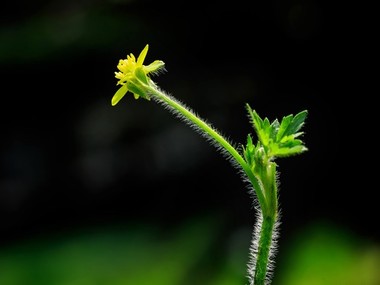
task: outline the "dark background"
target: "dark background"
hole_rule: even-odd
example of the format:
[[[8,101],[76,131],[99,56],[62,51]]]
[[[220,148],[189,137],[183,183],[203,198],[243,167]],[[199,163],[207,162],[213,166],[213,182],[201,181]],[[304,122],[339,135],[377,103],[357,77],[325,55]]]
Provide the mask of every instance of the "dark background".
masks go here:
[[[281,237],[285,241],[300,228],[319,220],[326,220],[367,240],[376,241],[377,237],[374,166],[366,160],[371,156],[372,132],[364,131],[369,105],[363,94],[354,92],[360,82],[358,63],[362,48],[353,48],[355,33],[344,10],[329,2],[306,0],[231,2],[110,1],[25,1],[2,4],[0,33],[1,123],[0,160],[0,245],[4,246],[45,233],[60,233],[83,227],[129,221],[158,224],[163,228],[174,227],[190,217],[210,213],[217,213],[223,221],[227,234],[242,226],[253,227],[255,216],[252,201],[236,170],[204,139],[161,107],[152,102],[136,100],[129,93],[115,108],[109,103],[117,88],[114,74],[118,60],[130,53],[138,54],[146,44],[151,45],[145,63],[161,58],[166,64],[167,72],[153,78],[160,87],[193,109],[236,144],[243,143],[247,134],[252,132],[244,105],[248,103],[262,116],[271,120],[307,109],[309,113],[304,129],[304,140],[309,151],[299,156],[278,160],[280,175],[280,204],[282,211]]]

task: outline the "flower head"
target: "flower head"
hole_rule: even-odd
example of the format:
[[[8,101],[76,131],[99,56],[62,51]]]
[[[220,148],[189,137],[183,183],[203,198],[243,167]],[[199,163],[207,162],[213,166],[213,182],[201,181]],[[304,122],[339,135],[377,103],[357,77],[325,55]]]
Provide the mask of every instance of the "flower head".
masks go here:
[[[135,56],[131,53],[129,56],[128,54],[126,59],[120,59],[117,67],[119,71],[115,72],[115,76],[118,80],[117,85],[122,85],[114,95],[111,102],[112,106],[116,105],[124,96],[128,91],[133,92],[135,99],[142,97],[149,100],[149,96],[143,89],[144,86],[151,84],[151,82],[148,76],[151,73],[157,73],[164,69],[164,61],[157,60],[152,63],[148,65],[143,65],[146,56],[148,51],[149,45],[147,44],[141,52],[136,61]]]

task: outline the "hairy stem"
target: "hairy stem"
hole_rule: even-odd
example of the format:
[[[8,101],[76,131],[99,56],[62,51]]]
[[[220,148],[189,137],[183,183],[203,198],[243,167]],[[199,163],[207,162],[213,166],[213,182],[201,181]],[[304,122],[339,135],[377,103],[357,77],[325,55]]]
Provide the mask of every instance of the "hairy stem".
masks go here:
[[[246,146],[241,146],[241,149],[236,148],[215,129],[209,124],[198,116],[189,108],[173,97],[160,90],[156,84],[151,80],[149,74],[154,74],[164,70],[164,61],[157,60],[148,65],[143,65],[148,49],[147,44],[136,60],[132,53],[125,59],[119,61],[118,67],[119,71],[115,73],[115,77],[119,79],[118,84],[122,85],[112,98],[111,103],[114,107],[127,92],[133,92],[135,99],[142,98],[148,100],[152,99],[161,105],[187,124],[212,143],[240,172],[244,181],[250,183],[249,189],[257,197],[259,208],[257,206],[258,216],[253,236],[250,254],[251,258],[248,269],[248,276],[250,285],[269,285],[273,267],[273,254],[276,247],[278,219],[277,175],[275,158],[298,154],[308,150],[298,138],[303,133],[299,131],[303,125],[308,111],[303,111],[294,116],[292,114],[284,117],[281,121],[275,120],[271,123],[268,118],[262,119],[247,103],[247,110],[252,124],[258,138],[257,144],[252,143],[252,136],[248,134]]]
[[[268,270],[270,263],[270,250],[271,252],[273,234],[275,226],[275,218],[270,216],[264,216],[262,222],[258,244],[258,248],[253,285],[263,285],[267,284],[268,277],[267,276]]]
[[[251,168],[237,150],[217,131],[193,112],[187,107],[173,97],[165,93],[150,85],[144,85],[148,94],[157,102],[161,104],[186,122],[195,127],[214,141],[231,156],[244,171],[251,183],[253,187],[260,205],[263,218],[260,231],[254,238],[258,238],[257,245],[257,253],[253,262],[254,266],[254,276],[251,276],[254,285],[263,285],[270,283],[265,283],[268,278],[268,273],[270,262],[270,255],[277,214],[277,201],[275,177],[275,168],[273,168],[270,177],[270,183],[266,185],[256,177]],[[276,192],[268,193],[264,192],[265,186]],[[274,205],[272,199],[275,199]],[[267,202],[272,201],[271,204]]]
[[[258,200],[261,205],[265,205],[265,197],[264,192],[260,184],[257,179],[252,172],[250,167],[239,153],[226,139],[207,123],[177,100],[171,96],[148,85],[145,85],[149,94],[151,94],[153,98],[167,107],[176,114],[180,114],[186,121],[193,125],[197,127],[220,145],[223,149],[227,151],[241,167],[254,187]]]

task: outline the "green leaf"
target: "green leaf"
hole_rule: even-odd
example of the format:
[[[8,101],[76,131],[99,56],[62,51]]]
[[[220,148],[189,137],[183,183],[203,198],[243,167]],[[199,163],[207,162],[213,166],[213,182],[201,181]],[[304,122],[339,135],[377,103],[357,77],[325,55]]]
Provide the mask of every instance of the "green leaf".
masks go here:
[[[287,129],[293,118],[293,116],[291,113],[290,115],[283,117],[283,118],[280,125],[278,132],[277,131],[276,141],[280,141],[284,135]]]
[[[252,141],[250,134],[248,134],[247,139],[247,141],[246,148],[243,147],[244,152],[244,156],[246,161],[249,165],[252,165],[253,161],[254,160],[252,160],[255,147]]]
[[[291,135],[296,133],[303,125],[308,113],[307,110],[303,110],[305,111],[302,111],[295,116],[292,121],[289,125],[284,135]]]
[[[247,109],[254,129],[259,139],[259,141],[261,141],[263,145],[268,145],[269,141],[269,137],[270,131],[266,131],[266,129],[269,130],[270,126],[269,122],[267,118],[263,121],[255,110],[252,110],[248,104],[246,104]]]
[[[254,129],[258,132],[263,129],[263,121],[255,110],[253,110],[252,113],[252,117]]]
[[[277,157],[286,157],[302,153],[303,152],[307,151],[307,149],[305,146],[301,145],[295,145],[297,146],[289,147],[279,147],[279,149],[276,145],[276,148],[271,151],[273,151],[273,155]]]
[[[258,142],[256,147],[254,147],[254,153],[248,150],[248,145],[250,142],[253,146],[251,136],[247,141],[247,149],[245,152],[246,160],[255,164],[256,171],[259,171],[260,163],[257,158],[260,142],[262,146],[262,151],[265,152],[269,159],[275,157],[281,157],[293,155],[306,151],[307,149],[301,140],[296,138],[302,135],[304,133],[299,131],[303,125],[308,113],[306,110],[299,112],[295,117],[291,114],[282,118],[281,123],[276,119],[271,123],[266,116],[263,120],[254,109],[253,111],[247,103],[247,109],[258,138]]]
[[[268,146],[269,142],[270,128],[270,123],[267,117],[263,121],[255,110],[253,110],[254,121],[255,129],[257,133],[259,139],[263,145],[264,146]]]
[[[269,136],[273,141],[277,141],[277,139],[276,139],[278,131],[280,127],[279,121],[276,119],[272,122]]]

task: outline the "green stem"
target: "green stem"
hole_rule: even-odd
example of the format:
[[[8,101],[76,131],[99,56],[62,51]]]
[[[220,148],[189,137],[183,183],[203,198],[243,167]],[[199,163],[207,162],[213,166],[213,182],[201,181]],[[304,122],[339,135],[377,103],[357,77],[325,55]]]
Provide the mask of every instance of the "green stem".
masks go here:
[[[272,237],[275,225],[275,220],[277,216],[277,201],[275,175],[275,167],[270,168],[270,176],[266,178],[271,182],[267,185],[263,185],[263,181],[260,182],[258,178],[254,174],[251,168],[239,153],[226,139],[207,123],[200,118],[185,106],[174,98],[157,89],[154,84],[144,84],[146,91],[153,99],[167,107],[176,114],[180,114],[186,121],[197,127],[215,141],[234,158],[236,162],[240,165],[250,181],[254,189],[262,211],[263,219],[259,236],[257,260],[256,258],[255,266],[254,285],[264,285],[266,279],[269,262],[270,249],[272,244]],[[275,191],[272,193],[268,193],[266,197],[265,186]],[[275,205],[273,205],[273,200],[275,200]]]
[[[262,226],[260,232],[257,257],[256,261],[256,265],[254,279],[254,285],[264,285],[266,280],[267,272],[269,263],[271,244],[272,246],[272,239],[275,223],[275,218],[270,216],[263,216]]]
[[[208,124],[196,115],[190,110],[179,102],[174,98],[164,93],[149,85],[144,85],[148,92],[150,94],[156,99],[168,106],[174,111],[179,113],[190,122],[194,124],[203,131],[207,134],[226,150],[236,161],[242,168],[248,177],[254,188],[259,201],[260,205],[266,205],[264,192],[260,184],[257,179],[254,175],[251,169],[240,154],[225,138],[216,131]]]

